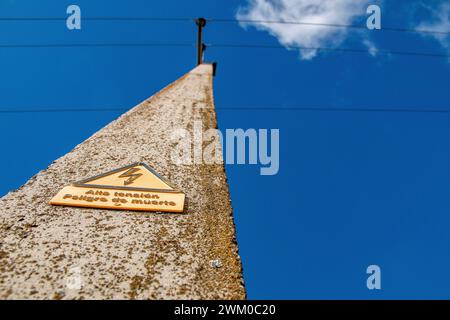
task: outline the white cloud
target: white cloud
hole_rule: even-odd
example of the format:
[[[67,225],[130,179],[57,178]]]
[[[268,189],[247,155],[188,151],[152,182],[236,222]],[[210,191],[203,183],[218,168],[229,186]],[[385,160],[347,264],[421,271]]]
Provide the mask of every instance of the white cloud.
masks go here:
[[[378,50],[374,43],[368,39],[364,39],[363,42],[363,44],[367,47],[368,51],[368,52],[372,57],[376,57],[378,53]]]
[[[444,3],[436,10],[434,10],[428,7],[428,8],[432,13],[432,20],[423,22],[418,25],[416,29],[419,30],[434,30],[448,32],[450,31],[450,3]],[[450,52],[450,39],[449,35],[436,33],[424,33],[425,36],[434,38],[436,40],[448,51]]]
[[[369,0],[248,0],[248,5],[243,8],[239,8],[237,15],[237,19],[248,20],[261,20],[272,21],[276,20],[289,21],[298,21],[312,23],[339,24],[351,24],[356,17],[365,16],[367,7],[371,1]],[[241,26],[245,27],[249,25],[253,26],[259,30],[266,31],[276,38],[284,46],[318,47],[337,46],[343,42],[348,32],[347,28],[340,28],[287,24],[242,22]],[[314,58],[317,54],[317,50],[310,50],[300,49],[300,57],[306,60]],[[376,47],[371,42],[371,51],[373,55],[376,54]]]

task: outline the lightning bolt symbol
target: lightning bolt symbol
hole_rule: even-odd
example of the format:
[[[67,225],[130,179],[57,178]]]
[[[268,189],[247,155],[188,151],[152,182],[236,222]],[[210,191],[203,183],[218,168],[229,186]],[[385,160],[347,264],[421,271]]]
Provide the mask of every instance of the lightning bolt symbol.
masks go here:
[[[120,175],[119,174],[119,178],[128,178],[128,179],[124,181],[124,185],[128,185],[131,184],[137,179],[144,174],[140,173],[135,173],[137,172],[141,169],[137,168],[132,168],[128,170]]]

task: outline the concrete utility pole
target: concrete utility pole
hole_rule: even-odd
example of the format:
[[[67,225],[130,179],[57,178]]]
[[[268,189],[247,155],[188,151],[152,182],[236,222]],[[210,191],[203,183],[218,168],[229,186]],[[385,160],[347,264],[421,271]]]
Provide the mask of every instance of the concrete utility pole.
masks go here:
[[[226,175],[222,164],[208,165],[204,164],[176,165],[171,160],[173,145],[169,138],[172,131],[181,128],[193,133],[193,121],[201,120],[204,130],[217,127],[212,91],[212,64],[201,64],[167,87],[118,118],[33,177],[23,186],[0,199],[0,299],[167,299],[240,299],[245,298],[240,258],[239,258]],[[186,195],[186,206],[183,214],[162,214],[145,212],[54,206],[47,203],[63,187],[73,182],[136,162],[146,162]]]

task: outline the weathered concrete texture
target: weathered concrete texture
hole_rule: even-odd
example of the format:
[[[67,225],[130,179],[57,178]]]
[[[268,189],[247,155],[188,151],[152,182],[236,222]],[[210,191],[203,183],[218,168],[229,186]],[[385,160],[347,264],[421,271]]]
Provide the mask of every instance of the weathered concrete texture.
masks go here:
[[[194,120],[202,120],[204,130],[217,127],[212,95],[212,66],[205,64],[196,68],[154,96],[140,104],[76,147],[45,170],[39,173],[18,190],[9,193],[0,200],[0,298],[53,299],[220,299],[245,299],[240,258],[238,254],[227,182],[223,165],[174,165],[169,154],[174,145],[170,140],[170,134],[174,129],[181,128],[192,132]],[[73,182],[136,162],[145,162],[165,177],[176,187],[186,193],[187,207],[184,214],[165,214],[54,206],[47,202],[63,187]],[[220,259],[221,267],[212,267],[211,260]],[[80,278],[81,290],[75,289]]]

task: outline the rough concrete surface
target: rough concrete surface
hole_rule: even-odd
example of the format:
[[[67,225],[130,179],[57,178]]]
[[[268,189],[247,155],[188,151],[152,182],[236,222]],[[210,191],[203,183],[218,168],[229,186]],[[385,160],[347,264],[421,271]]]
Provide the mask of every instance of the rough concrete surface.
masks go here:
[[[175,129],[182,128],[192,132],[194,119],[202,121],[204,130],[217,127],[212,91],[212,66],[204,63],[155,95],[124,114],[32,178],[18,190],[9,193],[0,200],[0,299],[244,299],[245,294],[226,177],[223,164],[176,165],[171,160],[170,153],[174,146],[169,134]],[[47,203],[59,190],[70,183],[136,162],[145,162],[185,193],[187,205],[184,214],[171,214],[53,206]]]

